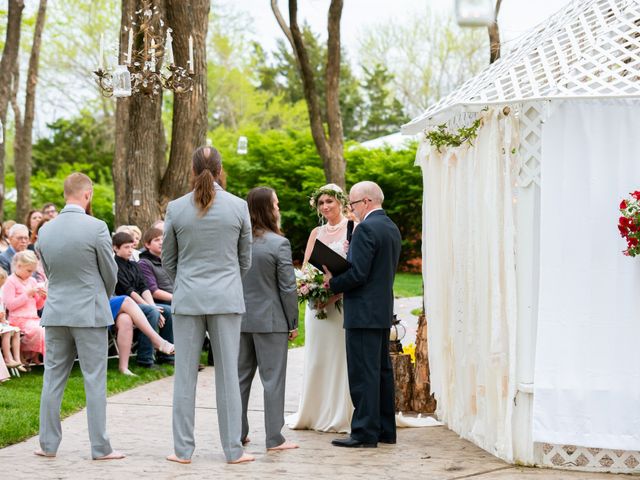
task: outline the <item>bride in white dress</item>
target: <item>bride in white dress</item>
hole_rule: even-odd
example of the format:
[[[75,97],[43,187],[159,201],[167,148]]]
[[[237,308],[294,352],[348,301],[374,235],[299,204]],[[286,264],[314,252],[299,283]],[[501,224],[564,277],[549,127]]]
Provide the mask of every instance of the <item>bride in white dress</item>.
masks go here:
[[[287,425],[293,429],[307,429],[328,432],[349,433],[353,409],[348,384],[345,339],[343,324],[343,315],[335,306],[335,301],[341,297],[335,296],[328,302],[326,319],[318,319],[313,305],[307,304],[305,314],[305,348],[303,386],[298,411],[286,418]],[[308,261],[316,238],[346,258],[346,249],[347,219],[344,215],[348,199],[338,185],[329,184],[317,189],[312,196],[311,203],[326,222],[311,232],[305,252],[304,263]]]

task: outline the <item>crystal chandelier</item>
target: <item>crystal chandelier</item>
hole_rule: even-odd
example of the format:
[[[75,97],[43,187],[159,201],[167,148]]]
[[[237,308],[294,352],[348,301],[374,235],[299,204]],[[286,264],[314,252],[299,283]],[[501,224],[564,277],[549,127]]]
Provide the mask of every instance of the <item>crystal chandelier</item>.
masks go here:
[[[136,22],[132,17],[129,27],[124,27],[128,39],[125,63],[117,65],[112,71],[104,64],[104,36],[101,37],[98,69],[94,72],[98,86],[105,97],[127,97],[133,94],[143,94],[149,96],[159,95],[163,89],[171,90],[176,93],[190,92],[193,88],[194,65],[193,54],[193,37],[189,35],[189,53],[188,68],[174,65],[173,57],[171,29],[167,27],[165,36],[164,23],[160,16],[158,7],[153,5],[151,0],[145,0],[141,9],[135,12]],[[158,65],[164,56],[164,70]]]
[[[455,0],[457,22],[460,26],[471,27],[488,26],[495,22],[495,12],[493,2],[492,0]]]

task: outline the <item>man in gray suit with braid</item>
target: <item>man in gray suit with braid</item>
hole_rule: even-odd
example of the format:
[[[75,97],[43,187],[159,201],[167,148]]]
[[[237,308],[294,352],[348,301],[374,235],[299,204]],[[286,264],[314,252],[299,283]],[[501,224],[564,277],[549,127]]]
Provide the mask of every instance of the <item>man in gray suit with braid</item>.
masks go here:
[[[82,173],[73,173],[66,178],[64,184],[65,207],[56,219],[45,224],[40,230],[36,247],[49,280],[48,296],[41,322],[45,329],[45,368],[41,399],[39,440],[41,449],[33,453],[40,456],[55,457],[61,440],[60,408],[65,387],[77,353],[84,380],[87,408],[87,416],[92,458],[96,460],[121,459],[125,456],[113,450],[106,432],[107,327],[113,323],[109,302],[117,281],[117,269],[113,256],[109,232],[106,223],[89,215],[93,191],[91,179]]]
[[[228,463],[243,463],[255,459],[244,453],[241,441],[241,403],[238,376],[238,356],[242,315],[245,311],[241,277],[249,270],[251,263],[251,226],[246,202],[222,190],[217,183],[221,170],[221,155],[212,147],[199,147],[192,157],[193,191],[169,203],[165,220],[162,254],[162,263],[169,275],[174,278],[174,291],[172,305],[175,348],[175,372],[173,406],[173,425],[174,453],[166,458],[172,462],[190,463],[195,447],[194,432],[195,398],[198,366],[205,333],[209,332],[215,364],[216,402],[221,443]]]

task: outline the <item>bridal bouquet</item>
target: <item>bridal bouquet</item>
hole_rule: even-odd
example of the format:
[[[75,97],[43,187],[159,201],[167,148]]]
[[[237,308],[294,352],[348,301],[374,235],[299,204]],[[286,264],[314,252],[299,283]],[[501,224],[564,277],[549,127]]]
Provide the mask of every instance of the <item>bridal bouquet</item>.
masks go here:
[[[627,242],[627,248],[623,253],[628,256],[634,257],[640,253],[640,191],[636,191],[632,193],[630,198],[622,200],[619,207],[621,215],[619,219],[618,227],[620,234]]]
[[[324,282],[324,277],[322,272],[310,264],[305,264],[300,271],[296,269],[295,273],[298,298],[300,303],[308,301],[311,308],[317,310],[316,318],[321,319],[327,319],[327,314],[326,307],[322,308],[318,308],[318,304],[326,304],[333,294],[329,288]],[[336,308],[340,311],[342,304],[342,300],[338,300],[335,304]]]

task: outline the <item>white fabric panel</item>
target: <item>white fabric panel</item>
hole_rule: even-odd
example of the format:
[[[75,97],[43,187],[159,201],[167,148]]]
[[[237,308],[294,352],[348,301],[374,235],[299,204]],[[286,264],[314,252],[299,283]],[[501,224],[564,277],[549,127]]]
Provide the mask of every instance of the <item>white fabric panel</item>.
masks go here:
[[[441,153],[424,142],[419,148],[417,160],[423,170],[424,187],[423,262],[431,380],[431,387],[438,403],[437,416],[453,430],[490,452],[506,460],[512,460],[511,416],[515,389],[515,324],[517,319],[515,282],[513,206],[512,148],[516,146],[518,122],[512,115],[504,118],[496,111],[491,110],[484,115],[484,123],[472,146],[446,149]]]
[[[640,450],[640,260],[622,256],[625,245],[617,230],[618,206],[621,199],[640,187],[640,102],[634,100],[582,101],[565,101],[556,105],[542,130],[542,163],[539,314],[536,351],[533,422],[533,441],[627,450]]]

